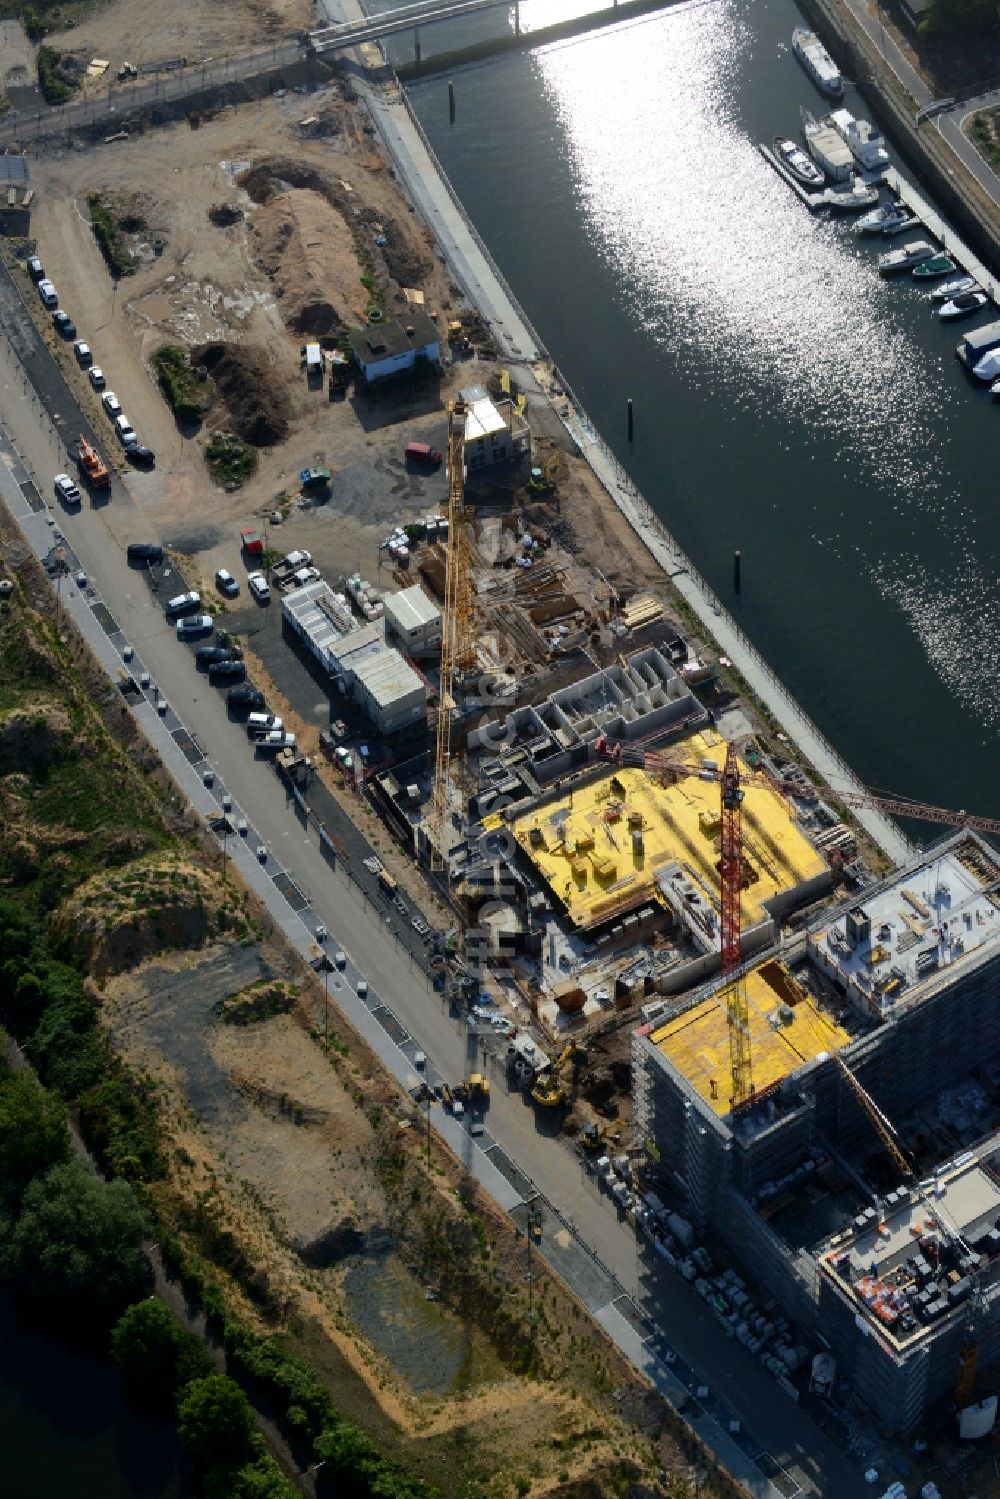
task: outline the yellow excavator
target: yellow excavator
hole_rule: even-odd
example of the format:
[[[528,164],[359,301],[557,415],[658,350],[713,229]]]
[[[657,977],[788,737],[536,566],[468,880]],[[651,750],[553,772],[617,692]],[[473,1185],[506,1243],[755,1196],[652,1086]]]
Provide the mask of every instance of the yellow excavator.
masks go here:
[[[460,1099],[464,1102],[485,1102],[489,1099],[490,1091],[490,1084],[488,1079],[479,1073],[471,1073],[465,1082],[456,1086],[453,1090],[453,1096]]]
[[[539,1073],[531,1090],[532,1100],[540,1107],[550,1109],[558,1108],[567,1102],[568,1092],[565,1074],[577,1053],[576,1041],[571,1039],[565,1046],[553,1066]]]

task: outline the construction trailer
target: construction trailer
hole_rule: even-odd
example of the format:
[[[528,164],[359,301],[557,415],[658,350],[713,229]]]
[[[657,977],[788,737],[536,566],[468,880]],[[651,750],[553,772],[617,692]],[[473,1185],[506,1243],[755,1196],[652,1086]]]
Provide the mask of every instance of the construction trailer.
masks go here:
[[[1000,1096],[1000,863],[995,852],[971,832],[960,832],[866,891],[863,897],[746,966],[745,979],[754,1089],[747,1102],[734,1107],[728,1082],[730,1052],[725,978],[692,993],[650,1004],[632,1042],[635,1136],[646,1145],[651,1168],[701,1236],[723,1242],[753,1280],[775,1296],[807,1337],[823,1338],[879,1423],[896,1432],[913,1428],[930,1404],[953,1392],[975,1284],[980,1363],[1000,1356],[1000,1134],[992,1129]],[[923,1146],[921,1196],[889,1159],[837,1056],[905,1141]],[[926,1140],[924,1121],[939,1118],[943,1125]],[[941,1222],[925,1206],[928,1191]]]

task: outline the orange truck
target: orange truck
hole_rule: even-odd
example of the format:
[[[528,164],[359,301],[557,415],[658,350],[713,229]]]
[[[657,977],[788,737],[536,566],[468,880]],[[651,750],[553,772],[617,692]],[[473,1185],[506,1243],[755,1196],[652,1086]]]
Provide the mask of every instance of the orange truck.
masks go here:
[[[110,474],[109,469],[94,446],[81,434],[78,441],[78,464],[91,488],[101,489],[110,487]]]

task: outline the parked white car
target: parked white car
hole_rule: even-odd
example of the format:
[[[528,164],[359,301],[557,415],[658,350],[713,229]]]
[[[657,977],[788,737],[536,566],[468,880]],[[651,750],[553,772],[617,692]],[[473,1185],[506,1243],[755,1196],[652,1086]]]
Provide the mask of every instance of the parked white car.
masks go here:
[[[256,571],[249,574],[247,580],[248,586],[255,599],[260,603],[270,600],[270,589],[263,572]]]
[[[107,415],[112,420],[118,417],[122,412],[121,404],[116,394],[113,390],[107,390],[102,397],[102,404]]]
[[[81,497],[80,490],[68,474],[62,473],[56,475],[54,479],[54,487],[60,499],[69,504],[80,504]]]

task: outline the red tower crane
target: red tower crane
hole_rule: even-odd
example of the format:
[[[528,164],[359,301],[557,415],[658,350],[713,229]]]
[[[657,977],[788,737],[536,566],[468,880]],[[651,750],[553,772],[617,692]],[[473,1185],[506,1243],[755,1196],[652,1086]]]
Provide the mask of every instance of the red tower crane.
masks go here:
[[[629,751],[602,734],[595,747],[597,755],[612,762],[644,768],[666,783],[691,775],[710,780],[720,777],[721,801],[721,851],[720,864],[721,910],[721,969],[723,976],[735,975],[726,992],[732,1086],[731,1103],[734,1109],[754,1098],[754,1086],[745,975],[741,973],[742,808],[743,793],[736,743],[730,741],[721,775],[712,761],[689,762],[668,751]],[[892,814],[1000,836],[1000,820],[942,808],[899,797],[877,795],[866,790],[851,791],[780,778],[764,770],[755,771],[753,779],[761,778],[780,794],[807,800],[818,799],[819,789],[826,790],[850,807],[877,809]]]

